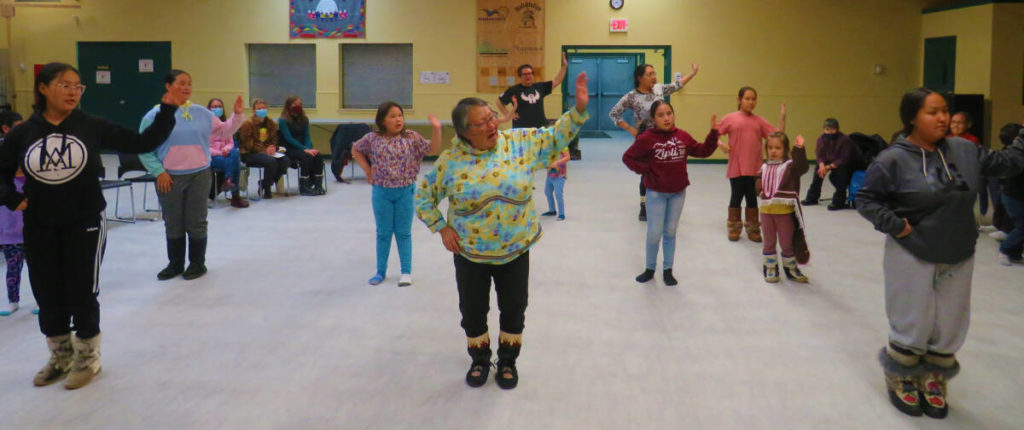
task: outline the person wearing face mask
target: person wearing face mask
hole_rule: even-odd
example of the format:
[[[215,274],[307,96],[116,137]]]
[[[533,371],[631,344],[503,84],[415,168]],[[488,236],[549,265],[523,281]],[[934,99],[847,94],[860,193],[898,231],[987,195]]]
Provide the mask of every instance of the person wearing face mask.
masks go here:
[[[371,201],[376,225],[377,239],[376,243],[377,259],[376,273],[369,279],[369,284],[378,285],[385,279],[392,238],[394,236],[400,256],[401,275],[397,286],[403,287],[412,285],[412,250],[411,229],[413,217],[413,199],[414,185],[423,157],[428,154],[437,154],[441,144],[441,124],[433,114],[428,114],[428,120],[432,127],[432,138],[428,141],[417,132],[405,129],[404,111],[400,105],[390,100],[379,104],[375,120],[377,130],[365,135],[353,144],[352,157],[366,173],[368,182],[373,186]]]
[[[566,148],[588,118],[586,109],[589,99],[586,73],[581,73],[576,80],[576,104],[552,126],[538,129],[519,129],[499,130],[495,113],[484,100],[473,97],[461,99],[452,112],[452,120],[457,136],[448,150],[442,152],[432,168],[417,185],[415,201],[417,215],[431,232],[440,233],[444,247],[453,254],[462,324],[467,340],[467,349],[472,361],[465,378],[468,385],[478,387],[487,382],[491,352],[487,318],[492,278],[494,283],[500,315],[500,327],[496,381],[501,388],[512,389],[519,383],[516,363],[521,347],[528,293],[529,267],[529,250],[541,237],[541,228],[533,203],[533,172],[547,168],[554,156]],[[438,207],[445,197],[448,201],[447,217],[443,215]]]
[[[985,177],[1009,177],[1024,171],[1024,139],[1019,138],[1002,151],[988,151],[965,139],[945,137],[949,121],[948,105],[942,95],[926,88],[918,88],[903,95],[899,110],[904,136],[879,154],[869,166],[856,199],[857,211],[886,236],[883,257],[885,308],[890,327],[888,342],[879,353],[890,401],[902,413],[942,418],[948,413],[947,381],[958,373],[960,366],[955,356],[965,340],[969,323],[971,286],[975,248],[978,236],[973,209],[975,199]]]
[[[239,136],[239,142],[241,157],[247,166],[263,168],[264,172],[263,181],[258,185],[264,199],[272,199],[271,186],[277,183],[281,176],[285,174],[290,164],[290,160],[287,155],[279,151],[277,123],[268,117],[267,103],[263,99],[257,98],[252,101],[253,115],[240,127]]]
[[[827,118],[823,125],[823,134],[817,139],[816,148],[817,169],[812,178],[812,182],[806,194],[806,198],[801,204],[809,206],[818,204],[820,197],[822,185],[826,174],[835,188],[828,210],[836,210],[848,208],[847,203],[847,191],[853,174],[856,149],[850,138],[839,130],[839,122],[834,118]]]
[[[240,164],[240,154],[232,136],[222,136],[213,134],[210,142],[211,162],[211,168],[219,169],[224,172],[225,178],[220,187],[222,189],[230,189],[232,196],[230,206],[238,208],[247,208],[250,204],[240,196],[239,188]],[[214,98],[208,102],[207,107],[218,121],[223,122],[227,121],[224,111],[222,99]]]
[[[210,147],[211,137],[230,139],[243,123],[243,104],[240,94],[233,105],[233,114],[227,122],[221,122],[209,109],[186,102],[176,112],[176,124],[171,134],[163,144],[153,152],[140,155],[140,159],[150,174],[156,177],[158,195],[165,224],[167,247],[168,265],[157,274],[158,280],[168,280],[180,275],[188,281],[204,275],[207,271],[205,259],[208,240],[207,233],[208,197],[212,181],[210,169]],[[183,70],[171,69],[164,78],[166,90],[187,99],[192,93],[192,77]],[[156,112],[155,108],[142,118],[142,128],[147,127],[151,123]],[[185,269],[186,234],[189,264]]]
[[[65,63],[50,63],[43,66],[35,76],[33,113],[27,121],[11,130],[0,147],[0,202],[9,209],[23,212],[23,233],[25,254],[32,290],[39,308],[38,322],[50,352],[50,359],[32,380],[35,386],[50,385],[66,377],[65,388],[74,389],[88,385],[100,371],[100,333],[99,275],[106,242],[105,203],[99,177],[105,176],[100,154],[103,149],[131,153],[146,152],[158,147],[170,134],[176,122],[174,114],[187,97],[169,90],[162,98],[149,126],[140,133],[83,112],[78,107],[86,88],[77,69]],[[25,185],[23,192],[17,190],[14,180],[19,168],[24,172]]]
[[[653,66],[646,64],[638,65],[634,71],[634,89],[625,94],[610,110],[609,115],[614,124],[626,131],[634,138],[647,129],[653,127],[653,120],[650,116],[651,105],[657,100],[662,100],[667,96],[682,89],[697,73],[700,67],[694,62],[691,66],[691,73],[674,82],[663,84],[659,83]],[[647,217],[646,206],[646,189],[642,176],[639,185],[640,202],[639,221],[646,221]],[[627,109],[633,112],[635,126],[631,126],[624,120],[622,115]]]
[[[317,151],[312,145],[308,118],[304,112],[301,98],[294,96],[289,96],[286,100],[278,122],[278,127],[283,140],[282,145],[286,146],[286,153],[290,159],[298,162],[300,166],[299,188],[301,196],[314,196],[326,194],[322,185],[324,164]]]

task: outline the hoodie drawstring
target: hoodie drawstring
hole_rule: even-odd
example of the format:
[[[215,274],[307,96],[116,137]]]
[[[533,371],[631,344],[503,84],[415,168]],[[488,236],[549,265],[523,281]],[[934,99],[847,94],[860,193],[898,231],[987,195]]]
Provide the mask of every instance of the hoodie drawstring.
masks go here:
[[[948,179],[952,182],[953,178],[950,172],[946,161],[943,153],[940,148],[936,147],[936,151],[939,155],[944,169]],[[921,153],[922,159],[922,172],[925,177],[927,177],[927,169],[926,154],[924,149],[919,147]]]

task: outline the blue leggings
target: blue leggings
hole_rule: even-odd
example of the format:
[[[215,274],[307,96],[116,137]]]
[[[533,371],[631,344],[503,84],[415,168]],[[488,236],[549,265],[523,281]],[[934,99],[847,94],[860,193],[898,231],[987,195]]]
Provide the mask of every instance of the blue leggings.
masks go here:
[[[6,278],[8,299],[10,303],[18,303],[20,300],[20,285],[24,259],[24,250],[22,244],[5,244],[0,246],[3,252],[6,261],[7,269],[7,274]]]
[[[414,185],[396,188],[390,188],[374,185],[372,191],[372,204],[376,225],[377,239],[376,243],[377,259],[377,273],[385,274],[391,247],[391,239],[393,235],[396,240],[399,254],[402,274],[411,274],[412,247],[411,232],[414,210],[413,196],[414,192]]]

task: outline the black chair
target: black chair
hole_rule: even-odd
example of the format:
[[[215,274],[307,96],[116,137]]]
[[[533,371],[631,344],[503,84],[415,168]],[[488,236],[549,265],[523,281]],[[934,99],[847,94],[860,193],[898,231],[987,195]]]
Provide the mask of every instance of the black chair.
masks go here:
[[[110,180],[104,179],[101,175],[100,180],[101,190],[115,189],[115,205],[114,216],[112,217],[105,215],[107,220],[118,222],[132,223],[136,223],[136,216],[134,206],[134,196],[132,182],[125,180]],[[119,206],[119,199],[121,188],[125,187],[128,187],[130,193],[131,209],[130,216],[126,217],[120,215]],[[101,171],[106,172],[105,168]]]
[[[141,183],[144,185],[143,194],[143,207],[144,211],[162,213],[161,209],[159,205],[159,200],[157,201],[158,205],[154,210],[147,207],[148,185],[152,183],[156,190],[156,178],[148,173],[137,154],[132,154],[118,153],[119,165],[117,170],[118,178],[133,183]],[[125,177],[131,173],[131,176]]]

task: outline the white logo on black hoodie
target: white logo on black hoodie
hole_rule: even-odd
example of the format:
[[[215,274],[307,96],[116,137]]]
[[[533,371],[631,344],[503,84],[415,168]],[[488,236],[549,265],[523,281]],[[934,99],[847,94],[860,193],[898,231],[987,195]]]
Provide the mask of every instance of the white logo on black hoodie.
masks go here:
[[[83,170],[87,164],[88,152],[87,146],[74,136],[58,133],[52,133],[30,145],[25,152],[24,164],[29,174],[38,181],[51,185],[63,184],[77,177]]]

